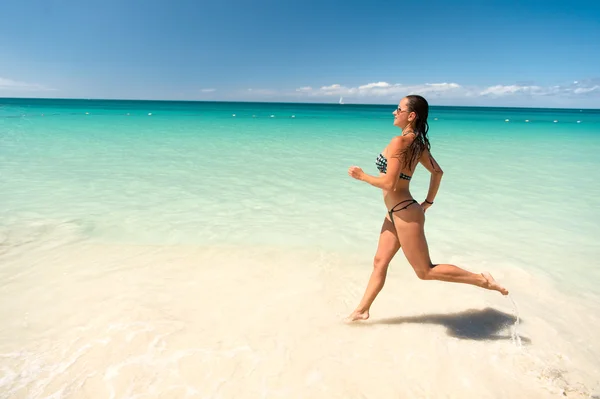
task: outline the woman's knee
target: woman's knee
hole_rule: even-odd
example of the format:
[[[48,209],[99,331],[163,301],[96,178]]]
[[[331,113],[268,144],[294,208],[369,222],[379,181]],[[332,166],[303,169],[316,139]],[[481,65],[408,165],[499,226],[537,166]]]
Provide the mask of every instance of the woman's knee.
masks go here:
[[[374,256],[373,266],[375,270],[382,273],[386,273],[390,262],[390,260],[385,257],[378,256]]]
[[[429,268],[414,268],[416,274],[419,279],[424,280],[430,280],[432,279],[431,272],[430,274],[431,269]]]

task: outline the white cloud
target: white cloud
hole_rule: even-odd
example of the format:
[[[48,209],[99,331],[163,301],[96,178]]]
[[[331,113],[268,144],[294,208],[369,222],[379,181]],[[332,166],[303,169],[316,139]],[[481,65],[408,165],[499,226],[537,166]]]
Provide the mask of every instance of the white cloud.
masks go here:
[[[51,91],[56,89],[49,88],[42,85],[30,83],[21,82],[8,79],[0,77],[0,90],[3,91]]]
[[[579,107],[600,108],[600,79],[582,80],[568,80],[565,84],[545,86],[529,82],[525,83],[482,85],[467,85],[452,81],[432,82],[417,84],[410,84],[373,80],[354,85],[345,85],[341,83],[310,85],[301,86],[287,90],[279,89],[245,89],[236,93],[223,93],[224,98],[237,100],[260,101],[267,99],[277,101],[337,103],[339,98],[343,96],[345,104],[382,104],[397,103],[402,97],[412,94],[422,94],[434,105],[471,105],[543,107]]]
[[[465,89],[460,85],[456,83],[425,83],[424,85],[408,86],[407,87],[409,94],[431,94],[438,95],[446,93],[454,93],[463,92],[464,94]]]
[[[494,85],[485,87],[477,86],[464,86],[454,82],[428,83],[410,85],[380,81],[368,83],[354,87],[349,87],[339,84],[325,85],[315,90],[310,86],[302,87],[295,90],[295,96],[306,96],[322,98],[344,96],[347,102],[352,102],[352,98],[356,98],[360,102],[369,97],[374,101],[380,100],[396,100],[401,96],[412,94],[419,94],[445,100],[474,98],[505,99],[527,99],[544,97],[557,99],[561,97],[578,98],[585,95],[592,96],[600,94],[600,82],[597,80],[579,81],[564,85],[557,85],[547,86],[514,84],[510,85]]]
[[[573,93],[578,94],[583,94],[590,93],[596,91],[600,91],[600,85],[594,85],[596,86],[588,87],[580,87],[573,90]]]
[[[424,90],[435,91],[446,91],[461,88],[461,86],[455,83],[426,83],[425,86]]]
[[[385,88],[390,87],[390,84],[386,82],[378,82],[376,83],[371,83],[364,85],[358,87],[359,90],[366,90],[374,88]]]
[[[308,86],[296,89],[296,92],[312,96],[345,96],[372,97],[388,97],[409,94],[435,94],[459,90],[463,88],[457,83],[428,83],[420,85],[414,85],[392,84],[380,81],[363,85],[356,87],[348,87],[338,84],[323,86],[315,90]]]
[[[519,93],[528,94],[543,94],[545,90],[541,87],[537,86],[530,86],[508,85],[496,85],[487,88],[480,92],[480,95],[484,96],[489,95],[501,96],[515,94]]]
[[[341,86],[342,85],[336,84],[334,84],[330,86],[325,86],[321,87],[321,90],[327,90],[325,91],[334,90],[338,90],[344,88],[342,89],[346,89]]]
[[[314,94],[320,95],[337,96],[350,94],[353,90],[339,84],[332,84],[334,85],[327,86],[323,86]]]
[[[209,93],[214,92],[217,90],[213,88],[204,88],[206,89],[201,89],[201,92],[205,93]]]
[[[496,97],[513,96],[525,95],[530,96],[547,96],[565,96],[569,97],[585,95],[596,92],[600,92],[600,85],[595,83],[594,81],[575,81],[570,85],[563,86],[559,85],[554,85],[545,87],[532,85],[531,86],[523,85],[497,85],[486,88],[479,93],[482,96],[492,96]]]

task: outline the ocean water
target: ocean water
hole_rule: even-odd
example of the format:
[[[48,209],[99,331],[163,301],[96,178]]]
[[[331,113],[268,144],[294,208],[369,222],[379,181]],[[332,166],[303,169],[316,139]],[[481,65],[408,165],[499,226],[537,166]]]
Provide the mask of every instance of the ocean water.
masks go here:
[[[393,106],[107,101],[43,100],[3,100],[0,110],[2,134],[0,152],[0,223],[8,242],[69,225],[78,239],[155,244],[275,244],[283,246],[372,251],[385,210],[378,190],[347,177],[348,166],[358,165],[375,175],[374,157],[398,131],[391,125]],[[556,278],[562,287],[573,291],[584,289],[599,293],[600,269],[595,267],[599,247],[594,237],[600,234],[600,189],[595,172],[600,166],[600,111],[432,107],[430,121],[432,152],[446,173],[427,225],[433,253],[449,255],[468,253],[498,262],[512,262]],[[417,199],[423,199],[428,185],[427,171],[420,167],[415,175],[412,191]]]
[[[228,377],[256,385],[257,397],[352,397],[360,391],[373,398],[399,394],[366,382],[355,391],[325,371],[343,362],[344,346],[331,346],[329,357],[307,358],[304,340],[317,347],[320,341],[297,319],[286,317],[284,307],[250,317],[279,328],[286,322],[293,340],[263,332],[219,315],[249,311],[221,298],[221,308],[206,316],[212,326],[230,323],[251,332],[237,336],[224,326],[212,331],[192,316],[197,308],[189,303],[199,298],[212,303],[205,289],[233,279],[239,284],[228,293],[261,308],[277,297],[324,329],[323,335],[340,334],[348,346],[367,339],[396,340],[385,328],[327,330],[327,310],[332,318],[351,311],[363,294],[385,209],[379,190],[349,177],[346,169],[354,164],[375,175],[375,157],[399,130],[392,125],[395,104],[379,105],[0,99],[0,279],[1,317],[8,322],[0,334],[0,392],[0,397],[77,397],[83,391],[91,397],[230,397],[240,394]],[[600,185],[596,179],[600,164],[600,110],[432,107],[429,118],[432,153],[445,171],[435,203],[427,212],[426,232],[433,262],[452,262],[473,270],[489,270],[510,289],[519,306],[522,334],[531,349],[527,357],[509,342],[485,335],[455,348],[456,335],[440,341],[437,331],[426,330],[436,344],[410,356],[445,352],[444,366],[457,367],[454,358],[465,352],[474,360],[458,367],[474,377],[483,355],[492,371],[482,375],[494,388],[466,377],[459,385],[443,381],[444,390],[460,398],[463,389],[474,389],[482,397],[516,397],[503,387],[503,377],[520,381],[515,392],[532,389],[522,370],[535,370],[540,392],[588,396],[597,393],[599,344],[587,341],[600,326],[600,245]],[[410,313],[418,325],[441,324],[451,327],[481,320],[483,332],[498,317],[513,321],[517,310],[503,298],[468,299],[475,291],[417,281],[399,252],[390,280],[398,285],[382,296],[382,310],[392,310],[398,288],[419,296],[421,303]],[[410,188],[416,199],[424,199],[430,178],[422,166],[415,174]],[[185,352],[192,326],[211,337],[202,351]],[[379,360],[401,370],[415,369],[407,357],[400,361],[382,349],[376,352]],[[310,292],[327,302],[317,315],[303,312]],[[416,377],[415,397],[434,397],[437,389]],[[223,382],[195,384],[194,368]],[[401,333],[408,343],[425,333],[411,326]],[[218,365],[203,369],[208,360],[193,357],[212,353]],[[201,293],[188,286],[195,277],[204,283]],[[441,290],[427,298],[420,290],[423,285]],[[386,315],[387,327],[409,322]],[[489,310],[463,315],[476,303]],[[67,311],[73,299],[87,307]],[[175,366],[178,375],[156,375]],[[186,293],[185,302],[166,285]],[[92,308],[97,316],[93,322],[86,318]],[[494,368],[503,354],[502,372]],[[156,315],[169,312],[169,323]],[[369,352],[360,352],[358,359],[369,359]],[[190,257],[204,260],[195,266]],[[109,355],[101,352],[115,344]]]

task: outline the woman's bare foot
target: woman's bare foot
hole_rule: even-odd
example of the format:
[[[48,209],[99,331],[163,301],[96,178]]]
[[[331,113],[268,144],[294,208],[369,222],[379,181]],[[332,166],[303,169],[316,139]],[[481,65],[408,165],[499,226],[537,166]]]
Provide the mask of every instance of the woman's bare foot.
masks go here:
[[[495,290],[500,292],[500,293],[504,295],[508,295],[509,291],[497,283],[490,273],[486,272],[482,273],[481,273],[485,280],[486,280],[486,284],[482,287],[491,290]]]
[[[368,310],[364,311],[360,311],[356,310],[344,320],[346,321],[344,322],[353,322],[359,320],[367,320],[369,317],[369,312]]]

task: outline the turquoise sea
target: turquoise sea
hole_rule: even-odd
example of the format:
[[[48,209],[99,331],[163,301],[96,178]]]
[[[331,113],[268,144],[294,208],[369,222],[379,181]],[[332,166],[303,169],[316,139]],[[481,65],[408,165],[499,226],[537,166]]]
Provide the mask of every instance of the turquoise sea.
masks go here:
[[[373,252],[384,210],[379,190],[348,178],[347,167],[355,164],[375,175],[374,157],[398,131],[392,125],[394,104],[380,105],[69,100],[0,99],[0,221],[5,247],[65,228],[74,239],[159,244],[261,244]],[[595,267],[600,250],[595,238],[600,235],[600,188],[596,173],[600,166],[600,110],[451,107],[432,107],[430,113],[430,137],[433,154],[446,172],[435,205],[428,214],[427,231],[432,252],[440,258],[463,254],[487,262],[510,263],[551,276],[567,291],[592,291],[600,295],[600,269]],[[423,167],[416,172],[412,192],[419,201],[424,198],[429,178]]]
[[[482,290],[417,279],[400,252],[392,263],[388,284],[374,306],[373,323],[364,328],[347,328],[331,322],[350,312],[364,293],[385,209],[380,190],[350,178],[346,171],[354,164],[375,175],[375,157],[399,131],[393,124],[394,103],[378,105],[39,99],[0,99],[0,319],[7,321],[0,329],[0,397],[345,397],[464,397],[474,392],[479,397],[586,397],[600,393],[599,345],[594,338],[600,324],[600,270],[598,266],[600,226],[600,110],[463,107],[431,106],[429,119],[431,151],[444,170],[440,191],[427,213],[426,232],[433,262],[455,263],[473,271],[489,270],[509,290],[519,309],[502,297]],[[424,200],[430,178],[426,170],[419,166],[410,185],[415,199]],[[501,325],[514,331],[501,335]]]

